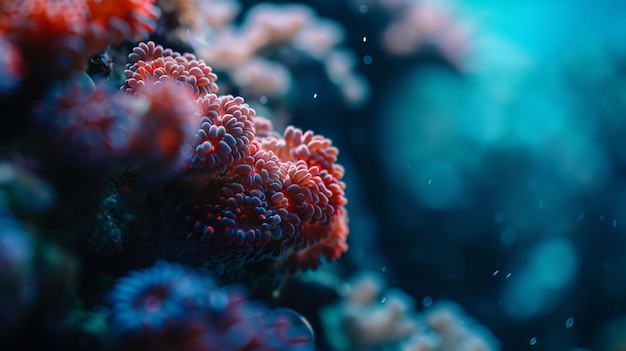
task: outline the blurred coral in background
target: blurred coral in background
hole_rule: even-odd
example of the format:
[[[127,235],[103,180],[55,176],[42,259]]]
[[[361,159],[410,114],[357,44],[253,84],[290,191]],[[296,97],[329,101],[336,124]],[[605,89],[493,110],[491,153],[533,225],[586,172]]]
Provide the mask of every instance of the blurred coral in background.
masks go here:
[[[626,345],[625,215],[626,115],[626,5],[617,0],[593,3],[401,0],[316,0],[259,2],[247,0],[9,0],[0,4],[0,350],[238,350],[403,351],[524,350],[617,351]]]

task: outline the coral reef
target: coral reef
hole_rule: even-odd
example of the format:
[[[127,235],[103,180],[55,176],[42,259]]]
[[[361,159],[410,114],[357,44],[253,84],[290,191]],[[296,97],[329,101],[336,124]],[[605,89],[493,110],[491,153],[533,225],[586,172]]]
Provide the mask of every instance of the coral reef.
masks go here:
[[[0,11],[0,350],[316,350],[321,351],[584,350],[613,351],[623,348],[626,283],[625,229],[626,123],[626,6],[618,0],[594,3],[547,1],[543,2],[396,0],[51,0],[3,0]]]
[[[3,140],[0,170],[0,237],[1,320],[0,342],[11,347],[23,342],[26,349],[81,349],[100,340],[100,349],[271,350],[314,350],[314,336],[307,322],[295,311],[267,308],[263,302],[253,302],[240,282],[256,288],[252,293],[266,297],[279,292],[282,282],[299,271],[318,268],[323,262],[337,260],[347,249],[347,217],[342,168],[337,162],[338,151],[327,138],[289,126],[283,136],[274,130],[271,122],[259,116],[240,96],[218,95],[217,76],[206,62],[191,53],[181,53],[150,41],[136,43],[123,70],[115,62],[123,40],[142,40],[155,30],[159,10],[151,0],[50,2],[34,0],[23,3],[9,1],[0,8],[0,46],[5,49],[0,65]],[[180,264],[156,260],[161,259],[210,268],[219,279]],[[37,340],[22,341],[32,328],[44,337]],[[217,279],[231,285],[218,286]]]

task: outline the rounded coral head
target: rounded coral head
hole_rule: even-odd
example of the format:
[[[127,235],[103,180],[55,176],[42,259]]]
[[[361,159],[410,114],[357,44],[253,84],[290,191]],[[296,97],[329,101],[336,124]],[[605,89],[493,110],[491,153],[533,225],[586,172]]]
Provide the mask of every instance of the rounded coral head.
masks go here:
[[[313,333],[308,323],[296,312],[283,309],[271,309],[261,303],[252,302],[243,288],[239,286],[218,286],[210,275],[202,274],[178,264],[159,261],[153,266],[140,271],[135,271],[119,279],[109,296],[111,304],[109,320],[115,336],[122,349],[236,351],[249,351],[253,350],[268,351],[278,350],[309,351],[314,350],[314,342]]]
[[[212,68],[202,60],[198,60],[193,54],[187,53],[183,54],[167,49],[151,41],[146,43],[140,43],[133,49],[133,53],[129,55],[130,63],[124,72],[126,80],[121,89],[129,93],[136,93],[142,86],[153,84],[167,80],[182,85],[191,91],[194,99],[217,92],[218,88],[216,84],[217,76],[212,72]]]

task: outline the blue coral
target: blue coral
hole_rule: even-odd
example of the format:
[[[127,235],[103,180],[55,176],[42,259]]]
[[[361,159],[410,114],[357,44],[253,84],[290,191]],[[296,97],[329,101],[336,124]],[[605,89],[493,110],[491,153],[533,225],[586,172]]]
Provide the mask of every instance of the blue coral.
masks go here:
[[[9,328],[14,327],[23,322],[27,314],[37,301],[37,285],[35,271],[35,245],[32,235],[27,231],[22,222],[15,219],[11,213],[0,206],[0,323],[0,335]]]
[[[165,332],[168,328],[184,323],[190,315],[202,307],[203,301],[202,294],[213,287],[210,281],[203,279],[188,271],[181,265],[159,261],[152,267],[142,271],[134,271],[119,280],[109,295],[112,303],[111,316],[112,325],[116,334],[159,333]]]
[[[112,304],[110,315],[111,326],[123,345],[141,349],[164,350],[173,347],[182,350],[228,351],[267,350],[314,350],[313,334],[307,322],[296,313],[281,309],[273,310],[260,303],[250,301],[245,291],[237,286],[218,287],[210,276],[199,274],[178,264],[159,261],[153,267],[140,271],[133,272],[119,280],[109,296]]]

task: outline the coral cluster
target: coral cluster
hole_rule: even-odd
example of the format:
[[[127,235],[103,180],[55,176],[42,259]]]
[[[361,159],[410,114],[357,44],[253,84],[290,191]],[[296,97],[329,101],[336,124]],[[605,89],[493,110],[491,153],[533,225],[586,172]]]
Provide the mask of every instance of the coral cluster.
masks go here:
[[[281,100],[298,84],[290,68],[296,60],[303,62],[317,62],[322,66],[330,81],[338,87],[343,101],[352,106],[362,106],[369,96],[369,83],[355,68],[357,60],[354,53],[342,45],[346,35],[345,28],[333,20],[318,16],[312,7],[299,3],[287,4],[260,3],[251,7],[243,14],[244,20],[240,25],[234,21],[242,7],[237,0],[201,0],[199,1],[174,1],[166,8],[177,20],[179,37],[189,40],[199,56],[210,62],[230,79],[231,83],[252,98],[266,97]],[[288,56],[283,53],[292,52]]]
[[[89,57],[105,49],[111,44],[117,44],[126,39],[142,39],[155,29],[159,11],[152,0],[121,1],[109,0],[68,0],[56,1],[34,0],[19,1],[9,0],[3,2],[0,12],[0,32],[7,36],[9,40],[19,46],[28,63],[44,64],[46,68],[52,65],[57,71],[66,73],[76,69],[83,69]]]
[[[113,326],[113,332],[116,337],[125,341],[126,349],[167,350],[242,351],[253,350],[313,350],[313,334],[304,320],[300,319],[295,312],[282,309],[270,309],[262,304],[249,300],[247,294],[241,287],[233,286],[219,287],[209,275],[199,273],[178,264],[159,261],[154,266],[144,270],[132,272],[118,281],[110,294],[112,306],[109,317]]]
[[[432,302],[429,298],[425,305],[426,309],[422,313],[417,312],[415,300],[398,288],[386,289],[386,284],[379,274],[370,271],[360,273],[353,277],[342,290],[343,299],[338,303],[325,308],[321,314],[326,330],[334,334],[331,339],[336,350],[386,350],[409,351],[447,351],[466,350],[487,351],[500,350],[499,345],[489,330],[482,326],[469,316],[455,303],[447,301]]]
[[[241,288],[217,286],[214,279],[175,263],[158,262],[154,267],[140,271],[159,258],[211,267],[215,274],[224,274],[215,263],[230,267],[228,282],[237,281],[237,277],[251,277],[257,282],[270,281],[274,290],[278,281],[301,270],[316,269],[324,260],[333,261],[347,250],[346,239],[348,232],[342,167],[337,163],[338,150],[325,137],[290,126],[281,134],[239,96],[217,94],[216,76],[211,66],[191,53],[180,53],[150,41],[137,43],[121,70],[114,55],[126,50],[122,41],[145,39],[156,27],[159,11],[152,0],[5,1],[0,8],[0,101],[2,138],[0,172],[0,281],[1,343],[12,346],[34,331],[45,337],[29,340],[22,348],[79,349],[103,339],[102,349],[275,350],[313,350],[313,335],[305,320],[293,311],[273,309],[251,302]],[[187,259],[185,247],[201,256],[200,262]]]
[[[189,207],[190,238],[206,248],[207,260],[221,259],[240,264],[271,258],[286,259],[288,271],[318,268],[321,256],[332,261],[348,248],[345,244],[347,230],[343,176],[343,168],[336,163],[338,151],[329,140],[310,131],[304,132],[298,128],[288,127],[282,135],[274,131],[270,121],[256,116],[255,110],[248,106],[241,97],[217,94],[216,76],[203,61],[188,53],[184,55],[149,42],[139,44],[130,56],[131,62],[124,73],[127,78],[121,90],[136,97],[149,97],[151,107],[158,104],[154,112],[148,111],[155,132],[140,122],[145,142],[137,145],[153,142],[160,133],[164,133],[164,142],[131,149],[145,149],[145,155],[163,153],[174,157],[179,154],[186,161],[179,170],[196,189]],[[168,87],[181,93],[155,98],[151,96]],[[186,138],[183,130],[176,130],[189,123],[195,131],[193,138]],[[261,135],[256,136],[256,118],[260,119]],[[187,110],[187,103],[195,106],[193,111]],[[164,116],[155,123],[156,116]]]

